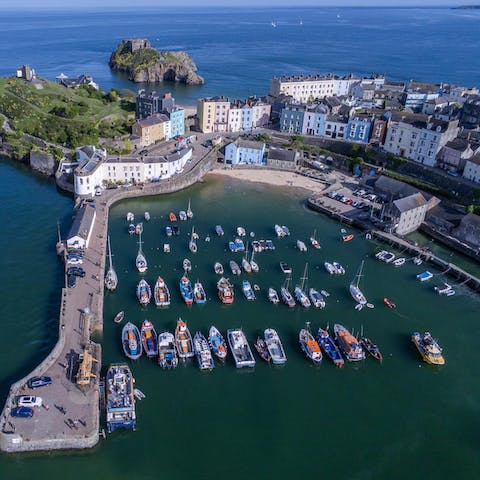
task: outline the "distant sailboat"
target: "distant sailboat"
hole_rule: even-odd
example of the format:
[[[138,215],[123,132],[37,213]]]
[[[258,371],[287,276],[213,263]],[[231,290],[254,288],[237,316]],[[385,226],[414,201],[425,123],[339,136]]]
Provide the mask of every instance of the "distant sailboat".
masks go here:
[[[147,269],[147,262],[145,257],[143,254],[142,250],[142,246],[141,233],[139,235],[139,240],[138,245],[139,243],[139,248],[136,259],[136,267],[140,273],[144,273]]]
[[[360,268],[354,279],[351,283],[349,288],[351,294],[353,298],[358,304],[357,306],[360,310],[363,306],[367,304],[367,300],[365,296],[361,291],[359,287],[360,278],[362,277],[362,273],[364,261],[362,261]]]
[[[107,239],[108,241],[108,250],[109,264],[109,268],[105,276],[105,286],[109,291],[113,291],[117,288],[118,282],[118,278],[116,273],[113,267],[110,241],[110,237],[109,235]]]
[[[193,211],[191,209],[191,200],[189,199],[188,205],[186,213],[188,219],[194,218],[193,217]]]
[[[274,29],[275,28],[277,27],[277,24],[275,20],[272,20],[271,25]]]

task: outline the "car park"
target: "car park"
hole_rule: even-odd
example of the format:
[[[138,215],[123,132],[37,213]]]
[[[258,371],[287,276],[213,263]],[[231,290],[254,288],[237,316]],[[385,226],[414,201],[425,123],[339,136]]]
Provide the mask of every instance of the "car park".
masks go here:
[[[345,202],[347,205],[352,205],[353,201],[351,198],[347,198]]]
[[[44,386],[51,385],[52,381],[51,377],[47,376],[37,376],[30,378],[27,382],[27,386],[32,389],[38,388]]]
[[[20,407],[41,407],[43,403],[43,401],[41,397],[37,396],[21,396],[18,398],[17,405]]]
[[[27,407],[15,407],[10,412],[12,417],[24,418],[28,418],[33,416],[34,412],[33,408]]]

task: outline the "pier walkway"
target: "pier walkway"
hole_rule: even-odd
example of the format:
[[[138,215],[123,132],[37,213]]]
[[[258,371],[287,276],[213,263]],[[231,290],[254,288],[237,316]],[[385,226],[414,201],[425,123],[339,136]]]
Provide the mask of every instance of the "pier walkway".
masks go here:
[[[46,359],[27,376],[12,385],[0,418],[0,449],[6,452],[20,452],[45,450],[90,448],[99,441],[100,423],[99,405],[100,399],[101,347],[90,340],[92,331],[101,331],[103,326],[103,303],[107,232],[109,208],[115,203],[125,198],[170,193],[186,188],[201,180],[217,161],[215,148],[184,172],[171,179],[138,187],[106,191],[91,204],[96,210],[96,216],[89,245],[84,254],[83,267],[86,273],[85,278],[78,278],[76,288],[63,288],[59,316],[59,335],[57,343]],[[41,396],[45,407],[36,407],[33,418],[13,418],[10,413],[17,404],[17,398],[22,395],[32,395]],[[82,386],[77,385],[76,376],[82,356],[86,351],[93,356],[90,383]],[[53,384],[35,389],[28,388],[27,382],[30,377],[44,375],[51,377]]]

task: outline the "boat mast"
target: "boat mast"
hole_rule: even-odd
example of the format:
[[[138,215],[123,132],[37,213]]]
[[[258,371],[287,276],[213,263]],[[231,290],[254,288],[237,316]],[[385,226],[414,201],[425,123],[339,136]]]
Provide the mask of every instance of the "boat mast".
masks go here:
[[[143,243],[141,239],[141,232],[139,232],[139,239],[138,243],[139,247],[138,254],[143,254],[142,249],[142,243]]]
[[[360,278],[363,276],[362,273],[364,262],[363,260],[362,260],[360,268],[353,282],[356,287],[359,288],[359,286]]]
[[[111,270],[113,269],[112,262],[111,245],[110,242],[110,236],[107,237],[108,242],[108,246],[109,262],[109,270]]]
[[[307,262],[305,266],[303,277],[299,278],[302,280],[301,287],[302,293],[304,290],[305,280],[309,279],[308,278],[307,276],[308,262]]]

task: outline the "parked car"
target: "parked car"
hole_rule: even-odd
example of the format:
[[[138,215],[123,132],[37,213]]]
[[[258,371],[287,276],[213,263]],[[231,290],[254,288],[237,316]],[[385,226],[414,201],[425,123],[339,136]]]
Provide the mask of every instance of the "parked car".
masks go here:
[[[67,287],[70,288],[75,288],[76,284],[76,276],[72,274],[68,275],[67,276]]]
[[[78,265],[83,264],[83,258],[79,256],[73,256],[67,255],[67,260],[66,258],[67,264],[74,265]]]
[[[66,272],[68,274],[66,275],[71,275],[78,276],[84,278],[86,273],[84,269],[80,267],[76,267],[72,266],[73,267],[69,267]]]
[[[32,417],[34,413],[33,409],[29,407],[16,407],[12,409],[10,413],[12,417],[27,418]]]
[[[38,388],[44,386],[51,385],[52,381],[51,377],[47,376],[36,376],[31,378],[27,381],[27,383],[28,387],[32,389]]]
[[[20,407],[38,407],[42,406],[43,401],[41,397],[35,396],[21,396],[18,398],[17,405]]]

